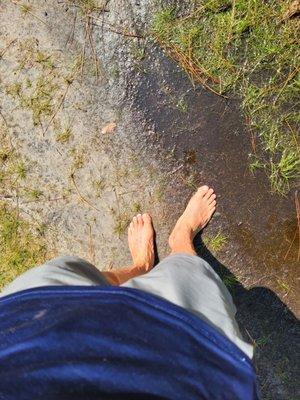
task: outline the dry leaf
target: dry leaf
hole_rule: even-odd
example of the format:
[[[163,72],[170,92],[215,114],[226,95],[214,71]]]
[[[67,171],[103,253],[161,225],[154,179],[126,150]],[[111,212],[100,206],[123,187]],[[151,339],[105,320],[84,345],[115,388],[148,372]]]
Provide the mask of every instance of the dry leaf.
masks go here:
[[[102,128],[101,133],[104,134],[109,134],[113,133],[114,129],[115,131],[116,126],[117,126],[115,122],[111,122],[109,123]]]

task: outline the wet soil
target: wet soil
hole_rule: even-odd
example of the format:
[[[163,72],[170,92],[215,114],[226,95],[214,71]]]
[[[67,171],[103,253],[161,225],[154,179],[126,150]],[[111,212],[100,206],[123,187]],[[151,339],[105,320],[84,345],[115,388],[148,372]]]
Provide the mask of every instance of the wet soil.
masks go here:
[[[251,173],[249,169],[249,155],[252,151],[250,133],[246,130],[245,121],[239,107],[239,100],[221,98],[198,86],[194,87],[185,74],[155,46],[149,50],[149,56],[143,64],[146,72],[140,80],[136,90],[135,107],[143,112],[152,130],[156,132],[159,144],[172,153],[183,170],[194,174],[194,185],[206,183],[214,187],[218,196],[219,210],[222,224],[239,250],[247,257],[243,266],[243,272],[247,275],[251,272],[253,282],[258,280],[278,291],[289,305],[296,312],[297,264],[298,240],[292,240],[297,229],[297,221],[293,190],[285,197],[271,193],[270,185],[265,174],[261,172]],[[284,281],[289,288],[281,292],[278,282]]]

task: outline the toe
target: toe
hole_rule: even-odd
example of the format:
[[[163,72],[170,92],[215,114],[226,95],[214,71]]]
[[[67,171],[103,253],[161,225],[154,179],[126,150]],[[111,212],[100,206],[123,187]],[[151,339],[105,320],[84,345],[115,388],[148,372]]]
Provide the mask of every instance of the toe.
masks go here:
[[[140,228],[143,224],[143,219],[141,214],[138,214],[136,218],[137,218],[137,223]]]
[[[138,220],[136,216],[134,216],[131,223],[131,228],[133,229],[137,227],[138,225]]]
[[[215,198],[216,200],[216,195],[214,192],[209,198],[209,203],[215,202],[216,204]]]
[[[147,224],[151,224],[152,220],[150,214],[146,213],[145,212],[142,216],[143,222]]]
[[[205,193],[204,197],[205,199],[209,199],[214,192],[215,191],[211,188]]]
[[[199,187],[197,191],[197,193],[203,196],[206,194],[209,189],[210,188],[206,185]]]
[[[216,205],[216,200],[213,200],[210,204],[211,207],[215,207]]]

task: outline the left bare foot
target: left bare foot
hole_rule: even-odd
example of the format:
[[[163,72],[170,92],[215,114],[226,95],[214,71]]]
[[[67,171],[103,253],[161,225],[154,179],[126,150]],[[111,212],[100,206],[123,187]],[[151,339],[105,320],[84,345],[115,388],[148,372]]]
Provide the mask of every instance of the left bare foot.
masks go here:
[[[143,215],[139,214],[135,217],[134,217],[128,228],[128,242],[133,261],[133,266],[144,273],[150,270],[154,265],[154,231],[151,216],[147,213]]]

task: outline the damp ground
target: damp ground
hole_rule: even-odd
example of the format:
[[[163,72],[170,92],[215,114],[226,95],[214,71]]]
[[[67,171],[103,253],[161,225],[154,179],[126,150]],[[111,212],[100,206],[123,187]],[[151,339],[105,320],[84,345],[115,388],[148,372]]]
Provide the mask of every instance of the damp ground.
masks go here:
[[[29,11],[20,7],[21,2],[7,2],[1,9],[2,28],[0,69],[1,77],[1,123],[2,169],[1,206],[13,214],[14,218],[23,219],[35,230],[32,234],[41,240],[43,252],[38,254],[37,260],[61,254],[74,254],[87,259],[101,270],[130,264],[126,233],[128,222],[138,212],[148,211],[152,214],[157,234],[158,253],[160,258],[168,254],[167,237],[189,197],[198,185],[205,183],[214,187],[218,196],[219,209],[198,244],[199,252],[213,264],[232,293],[238,306],[238,318],[244,327],[246,338],[256,345],[256,364],[263,394],[266,399],[296,399],[296,357],[293,350],[296,340],[297,240],[292,241],[297,227],[294,192],[285,197],[270,193],[268,182],[263,173],[251,174],[247,165],[251,141],[245,129],[238,102],[219,98],[198,86],[194,87],[186,76],[145,33],[155,7],[147,1],[123,1],[99,2],[99,8],[88,13],[70,2],[32,2]],[[11,279],[15,273],[11,270],[6,279]]]

